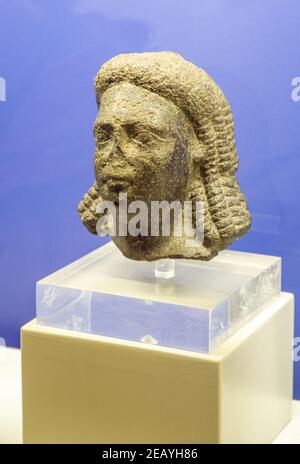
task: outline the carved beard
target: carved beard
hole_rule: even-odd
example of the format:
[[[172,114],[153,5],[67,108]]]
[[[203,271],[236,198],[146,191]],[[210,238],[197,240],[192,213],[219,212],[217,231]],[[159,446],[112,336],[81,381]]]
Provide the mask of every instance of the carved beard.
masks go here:
[[[211,219],[207,204],[207,201],[202,179],[200,173],[193,179],[190,187],[187,200],[192,201],[193,207],[193,227],[196,228],[195,212],[196,206],[196,202],[200,201],[204,203],[204,247],[210,250],[206,259],[208,259],[217,254],[219,238],[215,225]],[[97,222],[102,215],[99,213],[98,209],[102,199],[99,192],[99,188],[97,182],[94,182],[93,186],[89,189],[87,193],[80,202],[78,206],[78,211],[82,222],[89,231],[90,232],[97,235]],[[143,240],[143,238],[137,238],[137,241]]]
[[[236,204],[245,214],[248,213],[245,201],[240,189],[237,181],[233,173],[225,172],[219,175],[216,183],[211,183],[211,176],[207,181],[207,175],[205,171],[205,167],[199,166],[199,163],[194,163],[186,200],[191,200],[193,204],[193,228],[197,227],[194,213],[197,200],[204,204],[204,240],[198,256],[196,248],[194,251],[195,255],[190,257],[191,250],[185,250],[182,244],[181,251],[176,257],[208,260],[217,254],[220,250],[224,249],[229,245],[237,238],[243,235],[249,227],[250,219],[238,233],[219,236],[223,229],[218,229],[215,219],[227,219],[227,212],[222,205],[225,200]],[[97,210],[98,205],[102,200],[97,182],[95,182],[78,206],[78,211],[82,222],[92,234],[97,234],[97,222],[101,216]],[[136,252],[133,259],[144,259],[139,257]],[[134,238],[130,238],[130,242],[134,243]],[[144,240],[143,236],[138,240]],[[159,257],[150,259],[159,259]]]

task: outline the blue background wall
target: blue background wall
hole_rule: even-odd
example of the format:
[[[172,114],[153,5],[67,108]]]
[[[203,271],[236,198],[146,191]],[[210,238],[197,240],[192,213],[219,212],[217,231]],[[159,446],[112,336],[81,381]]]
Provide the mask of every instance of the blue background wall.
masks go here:
[[[81,225],[75,210],[76,204],[93,180],[92,161],[93,148],[92,125],[97,111],[93,91],[93,78],[101,64],[117,53],[168,50],[177,51],[210,73],[223,90],[231,105],[235,117],[237,145],[240,158],[239,179],[253,215],[253,226],[250,233],[233,246],[237,249],[283,256],[283,288],[294,293],[300,302],[300,213],[298,204],[300,193],[299,126],[300,102],[292,101],[292,79],[300,74],[299,34],[300,26],[300,2],[296,0],[243,0],[188,0],[119,0],[17,0],[0,1],[0,76],[5,78],[7,87],[6,102],[0,102],[0,148],[1,160],[0,183],[1,204],[0,229],[0,302],[0,336],[4,337],[8,345],[18,346],[20,326],[35,316],[35,281],[100,245],[101,239],[88,234]],[[300,361],[295,366],[295,396],[300,397]],[[297,306],[295,336],[300,336],[300,310]]]

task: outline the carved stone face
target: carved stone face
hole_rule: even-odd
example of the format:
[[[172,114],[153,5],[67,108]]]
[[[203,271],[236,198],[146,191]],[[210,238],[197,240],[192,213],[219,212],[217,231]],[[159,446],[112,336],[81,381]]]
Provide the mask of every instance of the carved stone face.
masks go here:
[[[160,201],[165,200],[169,201],[186,199],[192,165],[192,161],[188,149],[186,123],[180,109],[166,99],[148,91],[127,83],[123,83],[107,90],[101,100],[100,110],[94,125],[94,135],[96,144],[94,162],[95,174],[101,197],[105,200],[110,200],[117,204],[120,192],[127,193],[128,200]]]
[[[101,67],[94,81],[96,98],[99,111],[94,126],[95,145],[94,168],[96,181],[78,205],[78,209],[82,222],[93,234],[98,232],[97,226],[107,214],[98,206],[108,202],[121,212],[120,194],[127,194],[127,202],[142,200],[150,210],[153,202],[178,203],[183,206],[188,202],[192,207],[193,228],[197,221],[197,206],[200,202],[204,211],[202,240],[189,244],[188,233],[179,236],[175,233],[167,235],[127,234],[113,234],[113,240],[126,257],[138,260],[154,260],[164,258],[188,258],[209,260],[235,240],[245,234],[250,227],[251,219],[245,198],[241,191],[235,175],[238,165],[234,136],[234,124],[230,107],[222,91],[208,74],[176,53],[168,52],[150,52],[119,55],[111,59]],[[171,222],[185,214],[174,212]],[[127,210],[124,223],[131,218],[132,211]],[[151,227],[154,222],[151,214]]]

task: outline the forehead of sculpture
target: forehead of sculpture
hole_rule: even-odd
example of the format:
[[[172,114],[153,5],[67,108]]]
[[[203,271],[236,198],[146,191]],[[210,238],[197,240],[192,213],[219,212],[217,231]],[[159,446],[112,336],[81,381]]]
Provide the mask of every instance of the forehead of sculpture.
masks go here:
[[[100,103],[100,107],[99,118],[103,121],[109,123],[113,123],[117,121],[127,123],[139,123],[161,129],[172,129],[176,131],[181,127],[185,129],[192,127],[182,110],[171,101],[155,93],[129,83],[120,83],[108,89],[102,96]]]

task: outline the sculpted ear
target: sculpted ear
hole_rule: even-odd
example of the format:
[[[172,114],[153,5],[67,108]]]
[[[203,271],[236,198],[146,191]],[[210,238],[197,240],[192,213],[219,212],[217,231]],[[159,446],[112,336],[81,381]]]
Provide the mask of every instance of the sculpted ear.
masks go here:
[[[96,227],[97,222],[100,216],[100,215],[97,211],[97,207],[101,199],[98,186],[95,181],[92,186],[84,196],[77,206],[77,210],[79,214],[80,218],[82,222],[89,231],[94,234],[97,234]]]

